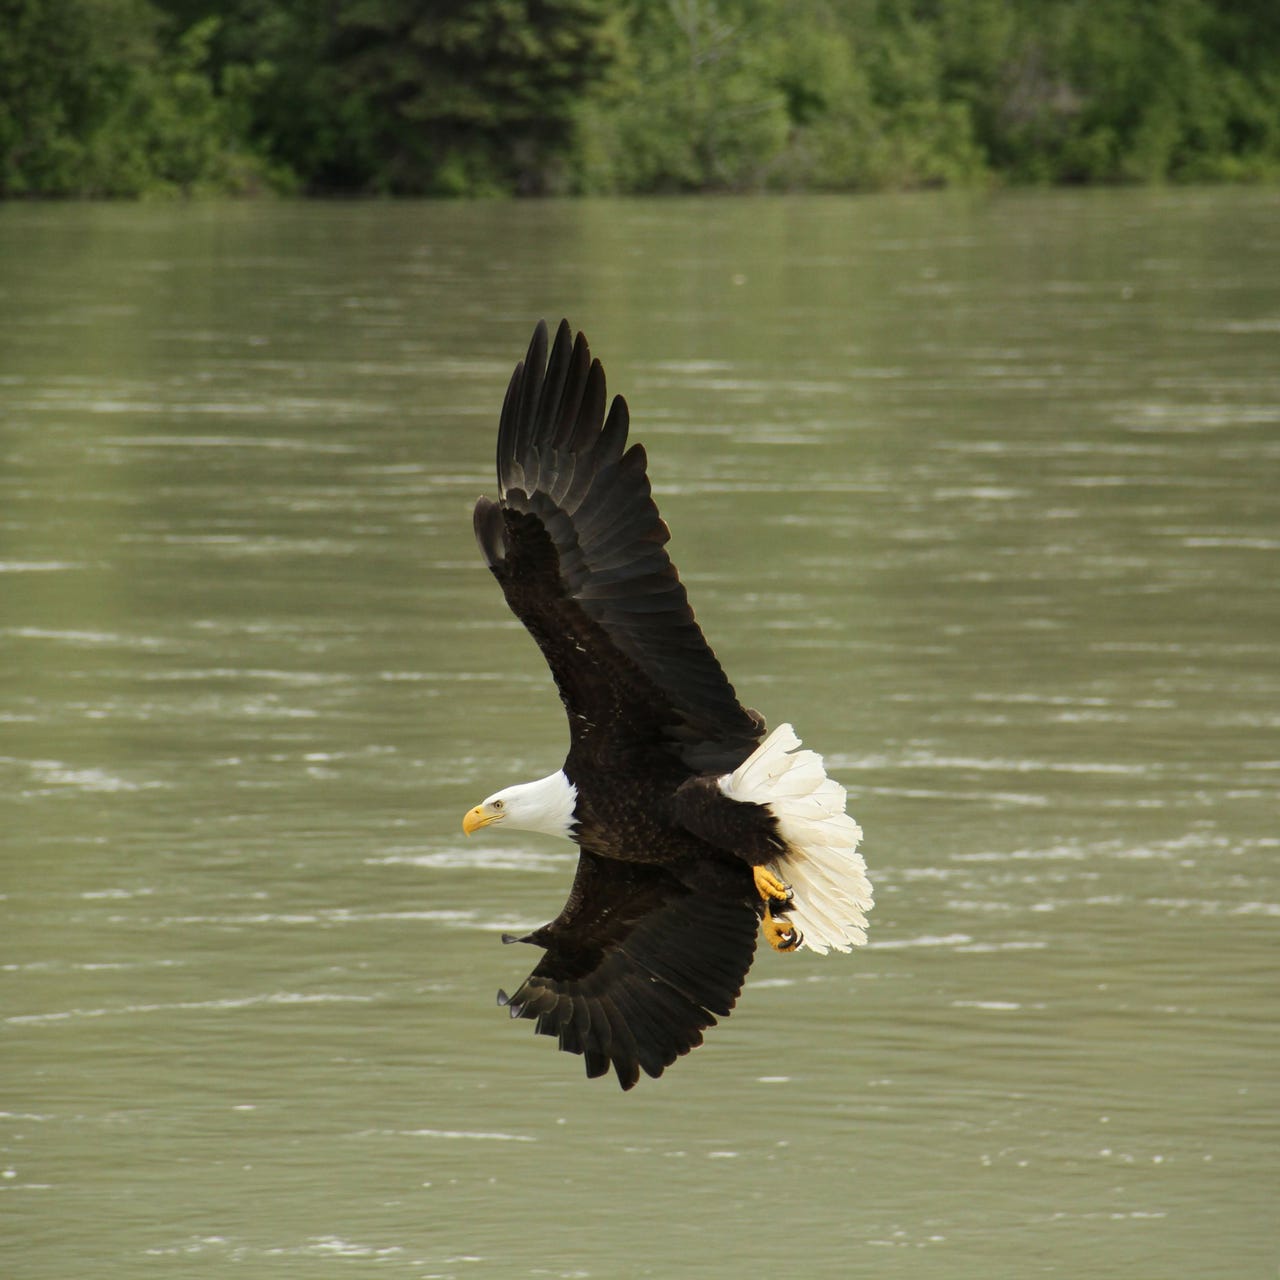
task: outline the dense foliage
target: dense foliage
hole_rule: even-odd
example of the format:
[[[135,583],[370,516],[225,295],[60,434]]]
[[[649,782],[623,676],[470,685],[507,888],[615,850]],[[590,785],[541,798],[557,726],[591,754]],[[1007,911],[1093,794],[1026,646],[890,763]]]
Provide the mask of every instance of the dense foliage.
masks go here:
[[[594,0],[0,0],[0,195],[101,196],[271,190],[422,194],[889,188],[978,181],[1099,182],[1273,178],[1280,174],[1280,4],[1269,0]]]

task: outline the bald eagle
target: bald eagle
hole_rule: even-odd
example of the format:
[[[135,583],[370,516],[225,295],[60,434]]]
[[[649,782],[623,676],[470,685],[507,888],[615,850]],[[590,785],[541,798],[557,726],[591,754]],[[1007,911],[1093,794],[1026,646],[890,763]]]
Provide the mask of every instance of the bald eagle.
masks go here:
[[[743,707],[699,628],[666,547],[670,533],[652,498],[642,445],[627,445],[629,413],[621,396],[606,410],[606,377],[583,337],[562,321],[549,350],[546,323],[540,323],[508,386],[497,437],[497,502],[481,496],[473,510],[476,540],[508,603],[544,653],[568,716],[570,740],[565,765],[545,778],[499,789],[465,815],[464,832],[508,828],[568,837],[580,851],[567,904],[553,921],[518,939],[544,949],[534,969],[511,996],[499,990],[498,1003],[584,1060],[589,1078],[614,1070],[623,1090],[634,1087],[642,1070],[653,1078],[703,1040],[703,1031],[732,1010],[755,952],[758,931],[779,951],[847,949],[863,942],[872,896],[854,820],[845,813],[845,793],[786,723],[769,732],[760,713]]]

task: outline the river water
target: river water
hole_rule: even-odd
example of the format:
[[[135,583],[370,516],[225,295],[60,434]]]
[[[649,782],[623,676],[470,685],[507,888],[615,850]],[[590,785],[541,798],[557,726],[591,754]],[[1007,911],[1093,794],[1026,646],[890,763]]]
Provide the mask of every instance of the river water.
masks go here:
[[[16,1280],[161,1276],[652,1277],[1274,1277],[1277,1257],[1277,804],[1280,787],[1280,198],[1274,192],[1163,192],[552,203],[0,207],[0,1048],[0,1268]],[[460,835],[461,814],[494,788],[551,771],[563,756],[563,717],[540,655],[508,614],[472,543],[470,504],[486,490],[504,382],[539,316],[583,326],[631,412],[695,609],[744,701],[796,727],[848,787],[878,893],[868,948],[850,956],[760,955],[735,1013],[665,1076],[624,1095],[493,1006],[534,957],[498,937],[556,914],[572,876],[572,850],[540,837]]]

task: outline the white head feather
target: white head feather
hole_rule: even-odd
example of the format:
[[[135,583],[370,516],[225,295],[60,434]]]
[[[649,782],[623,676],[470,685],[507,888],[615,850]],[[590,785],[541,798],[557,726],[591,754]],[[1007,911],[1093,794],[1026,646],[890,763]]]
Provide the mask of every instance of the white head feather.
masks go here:
[[[561,769],[544,778],[535,781],[513,785],[494,793],[467,814],[463,828],[468,834],[477,829],[494,825],[564,837],[569,837],[575,822],[576,789]]]

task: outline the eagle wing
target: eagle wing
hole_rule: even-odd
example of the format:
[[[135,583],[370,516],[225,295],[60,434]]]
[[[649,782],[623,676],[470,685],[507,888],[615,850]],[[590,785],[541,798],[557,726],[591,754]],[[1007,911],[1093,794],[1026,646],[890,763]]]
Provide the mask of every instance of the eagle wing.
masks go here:
[[[689,767],[701,771],[735,768],[763,737],[763,718],[742,706],[696,622],[684,588],[665,549],[670,533],[653,500],[642,446],[626,447],[629,418],[625,400],[616,396],[606,416],[606,377],[580,332],[574,340],[568,322],[562,320],[549,353],[547,325],[539,322],[526,357],[513,372],[502,411],[497,446],[498,502],[481,497],[473,512],[477,540],[512,609],[541,647],[565,704],[574,743],[623,723],[635,740],[658,739],[675,750]]]
[[[758,913],[747,897],[737,901],[691,891],[663,868],[649,864],[613,862],[583,848],[570,898],[558,918],[522,939],[546,948],[544,956],[513,996],[497,995],[513,1017],[536,1020],[536,1032],[557,1037],[561,1049],[584,1056],[587,1075],[595,1078],[613,1067],[623,1090],[635,1086],[641,1069],[656,1078],[677,1058],[703,1042],[703,1030],[731,1012],[753,958],[758,928]]]

